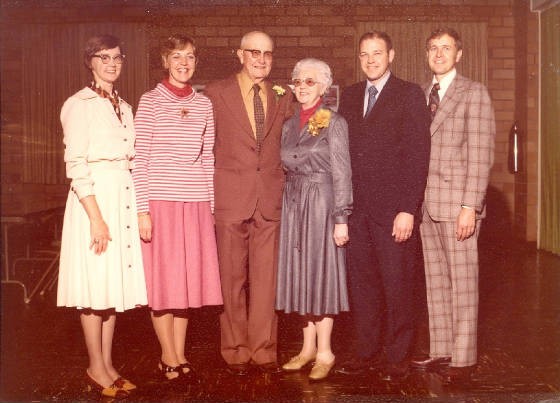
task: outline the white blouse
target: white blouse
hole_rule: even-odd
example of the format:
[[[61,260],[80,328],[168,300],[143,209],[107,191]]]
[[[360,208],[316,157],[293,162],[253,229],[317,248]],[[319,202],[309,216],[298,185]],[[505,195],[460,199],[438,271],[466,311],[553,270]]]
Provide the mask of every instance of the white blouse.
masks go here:
[[[79,199],[94,194],[93,181],[89,164],[102,161],[130,161],[135,155],[134,149],[135,135],[132,110],[131,106],[119,98],[122,123],[118,118],[109,99],[100,98],[91,88],[86,87],[67,99],[61,110],[61,120],[64,136],[65,151],[64,155],[67,177],[71,179],[71,187]]]

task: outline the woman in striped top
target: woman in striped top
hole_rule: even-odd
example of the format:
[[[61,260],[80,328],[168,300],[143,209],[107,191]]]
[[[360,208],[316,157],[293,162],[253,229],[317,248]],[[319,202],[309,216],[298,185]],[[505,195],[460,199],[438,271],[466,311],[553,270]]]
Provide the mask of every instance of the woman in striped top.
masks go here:
[[[167,77],[153,89],[142,96],[135,119],[136,135],[136,154],[133,177],[137,193],[137,206],[148,297],[153,325],[162,350],[159,367],[167,379],[177,379],[192,373],[192,368],[185,356],[185,343],[188,320],[187,309],[209,305],[222,304],[213,220],[214,191],[213,186],[214,162],[213,149],[215,133],[212,104],[208,98],[194,91],[189,83],[196,66],[196,48],[192,39],[182,35],[175,35],[163,41],[160,52]]]

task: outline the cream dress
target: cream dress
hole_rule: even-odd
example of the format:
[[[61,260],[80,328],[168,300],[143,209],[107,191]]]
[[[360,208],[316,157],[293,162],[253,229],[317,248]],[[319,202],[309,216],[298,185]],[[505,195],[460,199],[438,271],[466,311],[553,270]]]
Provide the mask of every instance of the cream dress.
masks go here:
[[[147,303],[146,289],[140,243],[134,188],[130,172],[131,160],[134,156],[134,133],[132,110],[128,104],[120,100],[122,123],[117,117],[109,100],[102,98],[89,88],[84,88],[68,99],[62,107],[61,118],[64,133],[66,172],[71,181],[71,187],[67,198],[62,237],[57,302],[58,306],[85,308],[100,310],[112,308],[120,312]],[[89,219],[79,199],[94,194],[103,218],[107,224],[112,238],[105,253],[97,256],[89,247],[91,240]]]

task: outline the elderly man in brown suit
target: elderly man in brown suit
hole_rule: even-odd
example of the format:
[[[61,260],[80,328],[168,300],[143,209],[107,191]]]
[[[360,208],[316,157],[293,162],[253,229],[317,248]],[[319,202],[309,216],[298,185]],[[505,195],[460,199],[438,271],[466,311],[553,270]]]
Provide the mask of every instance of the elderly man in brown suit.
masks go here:
[[[280,141],[282,125],[291,113],[291,92],[266,80],[271,70],[273,55],[273,40],[263,32],[253,31],[243,36],[237,55],[242,67],[240,72],[226,79],[211,84],[206,87],[205,93],[213,102],[216,122],[215,165],[215,214],[218,250],[224,306],[220,319],[221,329],[221,352],[230,372],[237,375],[245,375],[251,364],[266,372],[280,372],[277,362],[277,317],[274,309],[276,282],[277,254],[284,174],[280,159]]]
[[[430,357],[411,364],[419,369],[441,369],[446,382],[461,382],[469,379],[477,360],[478,278],[478,257],[477,242],[481,221],[485,214],[485,198],[494,151],[495,123],[493,108],[487,89],[480,83],[472,81],[458,74],[455,67],[462,55],[462,44],[458,33],[450,28],[442,28],[433,32],[427,40],[427,58],[434,77],[424,88],[432,114],[431,133],[431,156],[420,231],[423,244],[430,332]]]

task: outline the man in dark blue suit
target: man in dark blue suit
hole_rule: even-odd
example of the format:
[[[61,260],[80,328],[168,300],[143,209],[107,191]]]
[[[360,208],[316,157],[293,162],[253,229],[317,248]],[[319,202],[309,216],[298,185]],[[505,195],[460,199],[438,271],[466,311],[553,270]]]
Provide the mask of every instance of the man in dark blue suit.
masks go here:
[[[348,247],[349,270],[348,274],[351,308],[355,329],[355,357],[337,370],[342,374],[352,374],[370,368],[382,358],[383,365],[382,379],[389,380],[405,376],[408,371],[410,350],[414,335],[415,297],[417,278],[415,259],[418,243],[418,220],[428,172],[430,145],[430,116],[424,93],[418,85],[398,79],[390,71],[389,67],[395,55],[391,39],[386,33],[375,31],[364,34],[359,40],[359,60],[367,80],[352,85],[343,92],[339,111],[348,122],[354,195],[354,212],[349,222],[350,240]]]

